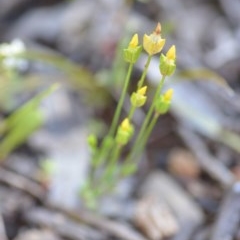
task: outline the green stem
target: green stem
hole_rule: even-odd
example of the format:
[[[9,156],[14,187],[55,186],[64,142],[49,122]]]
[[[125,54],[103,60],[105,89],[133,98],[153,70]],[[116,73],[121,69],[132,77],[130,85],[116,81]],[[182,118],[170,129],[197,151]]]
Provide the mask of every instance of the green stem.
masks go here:
[[[119,119],[121,111],[124,102],[125,96],[126,98],[127,89],[129,84],[130,78],[133,68],[133,63],[130,63],[124,84],[123,90],[120,97],[114,116],[109,132],[108,136],[109,136],[113,137],[114,133],[115,133],[116,129]]]
[[[112,156],[110,160],[110,166],[114,166],[120,154],[122,147],[121,145],[116,145],[113,150]]]
[[[151,121],[146,129],[146,132],[145,130],[144,134],[143,138],[142,138],[140,143],[136,152],[137,157],[139,156],[144,148],[151,133],[154,127],[155,126],[159,116],[159,114],[155,113],[152,119],[151,120]]]
[[[106,136],[103,140],[100,146],[94,153],[92,157],[92,172],[93,176],[96,169],[102,166],[106,161],[106,160],[110,153],[113,147],[113,145],[106,142],[107,141],[109,141],[110,136]]]
[[[139,133],[131,151],[129,155],[128,156],[126,161],[130,161],[134,156],[137,152],[138,148],[142,138],[143,138],[144,133],[150,121],[150,119],[153,113],[155,105],[155,103],[161,91],[165,80],[165,76],[162,76],[162,77],[155,93],[152,103],[148,112],[142,125]]]
[[[144,70],[138,83],[137,91],[138,90],[143,86],[144,81],[146,77],[147,71],[151,61],[152,57],[152,56],[149,55],[147,61],[145,65]],[[131,120],[133,116],[136,109],[137,108],[133,106],[132,105],[128,115],[128,119]]]
[[[106,157],[111,154],[111,157],[108,164],[107,164],[105,169],[104,169],[102,174],[98,177],[94,176],[95,171],[97,168],[95,165],[94,168],[92,171],[92,175],[90,176],[91,186],[95,188],[97,185],[101,191],[100,195],[109,190],[115,184],[116,180],[115,178],[114,180],[114,168],[116,168],[116,162],[120,155],[122,147],[121,145],[116,145],[116,143],[111,152],[110,151],[104,152],[104,156],[102,156],[103,158],[106,154]],[[109,182],[110,180],[111,178],[111,182]]]
[[[144,70],[142,74],[141,78],[138,83],[138,89],[140,89],[143,85],[147,72],[149,66],[152,58],[152,55],[148,55],[148,58],[144,68]]]
[[[117,144],[118,145],[115,145],[112,151],[112,154],[109,162],[106,168],[106,169],[102,175],[102,180],[100,179],[102,183],[107,185],[108,186],[113,186],[115,184],[116,180],[114,177],[116,172],[115,173],[115,169],[117,169],[117,167],[116,163],[119,157],[121,152],[122,146]]]
[[[154,127],[155,126],[159,116],[159,114],[155,113],[152,119],[151,120],[151,121],[147,128],[143,137],[143,139],[141,139],[141,141],[137,147],[135,156],[133,156],[137,159],[141,153],[144,148],[151,133]],[[129,165],[129,160],[133,159],[132,158],[128,158],[123,164],[126,166],[128,163]]]
[[[131,121],[132,118],[136,109],[134,106],[131,106],[128,116],[129,121]]]
[[[127,91],[131,75],[133,68],[134,63],[130,63],[128,69],[128,70],[124,83],[123,89],[119,100],[118,103],[116,111],[115,111],[111,126],[108,134],[105,138],[113,138],[114,134],[116,131],[117,126],[120,116],[121,111],[123,104]],[[93,161],[98,163],[98,166],[102,164],[104,160],[105,159],[106,159],[109,154],[110,150],[108,146],[107,145],[103,145],[103,142],[102,142],[96,154],[94,155],[93,160]]]

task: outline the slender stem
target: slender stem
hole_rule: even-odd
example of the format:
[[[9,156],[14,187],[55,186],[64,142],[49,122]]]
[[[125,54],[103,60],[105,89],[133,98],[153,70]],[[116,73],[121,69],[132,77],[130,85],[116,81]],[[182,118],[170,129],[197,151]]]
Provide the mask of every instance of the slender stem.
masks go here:
[[[138,83],[138,89],[140,89],[143,85],[147,72],[149,66],[152,58],[152,55],[148,55],[148,58],[144,68],[144,70],[142,74],[141,78]]]
[[[143,86],[144,81],[146,77],[147,71],[151,61],[152,57],[152,56],[149,55],[147,61],[145,65],[144,70],[138,83],[137,91],[138,90]],[[128,115],[129,120],[131,120],[133,116],[136,109],[137,108],[133,106],[132,105]]]
[[[114,166],[120,154],[122,147],[121,145],[116,145],[113,150],[112,156],[110,160],[110,165],[109,163],[110,166]]]
[[[112,150],[113,151],[107,151],[107,154],[105,151],[104,157],[106,154],[106,157],[111,154],[109,162],[104,169],[102,175],[97,178],[95,178],[94,174],[90,177],[91,183],[93,187],[98,185],[99,190],[101,188],[102,193],[101,194],[108,190],[111,187],[115,185],[116,180],[114,177],[114,170],[116,163],[117,159],[118,159],[121,152],[122,146],[120,145],[115,144]],[[110,177],[112,182],[109,182]]]
[[[166,76],[162,76],[162,77],[155,93],[152,103],[148,112],[142,125],[139,133],[131,151],[129,155],[128,156],[126,161],[130,161],[130,159],[132,159],[137,152],[138,148],[142,138],[143,138],[144,133],[150,121],[150,119],[153,113],[155,105],[155,103],[162,89],[164,83],[165,77]]]
[[[141,140],[141,141],[136,152],[137,157],[139,156],[144,148],[151,133],[154,127],[155,126],[159,116],[159,114],[155,113],[152,119],[151,120],[151,121],[146,129],[146,130],[142,139]]]
[[[110,154],[110,159],[109,164],[105,172],[106,175],[114,166],[121,153],[122,146],[115,145],[113,148],[109,149],[110,148],[105,145],[101,144],[100,148],[99,149],[95,155],[94,153],[94,162],[97,162],[97,166],[103,164],[105,158],[106,159]],[[123,89],[113,118],[108,135],[105,137],[113,138],[116,131],[120,116],[122,107],[125,99],[130,79],[133,68],[133,63],[130,63],[129,66],[128,70],[124,83]],[[152,56],[148,56],[148,58],[144,68],[144,70],[138,83],[138,89],[142,87],[143,84],[146,77],[147,72]],[[136,109],[135,107],[131,106],[128,117],[129,119],[133,119],[132,118]]]
[[[109,162],[106,169],[103,174],[102,180],[103,182],[107,180],[108,181],[109,181],[109,177],[112,177],[111,181],[112,181],[116,180],[114,178],[114,168],[117,168],[117,166],[115,166],[117,161],[119,157],[121,152],[122,146],[118,144],[116,144],[113,149],[112,152],[112,154]],[[111,183],[108,182],[109,186]]]
[[[129,121],[131,121],[132,118],[136,109],[136,107],[132,106],[131,106],[128,116]]]
[[[111,126],[107,136],[104,138],[113,138],[114,134],[116,131],[117,125],[119,120],[122,107],[127,91],[131,75],[133,68],[133,63],[130,63],[128,69],[128,70],[124,83],[123,89],[119,100],[118,103],[116,111],[115,111]],[[110,150],[108,146],[103,144],[103,142],[102,142],[96,154],[94,155],[93,160],[93,161],[98,163],[98,166],[102,164],[109,154],[110,152]]]
[[[108,136],[113,136],[116,130],[117,125],[119,120],[120,115],[123,104],[127,91],[127,90],[129,83],[130,78],[133,68],[133,63],[130,63],[129,66],[125,81],[124,80],[124,85],[120,98],[118,102],[117,108],[115,112],[114,116],[109,132]]]
[[[137,159],[141,153],[144,148],[151,133],[154,127],[155,126],[159,116],[160,115],[155,113],[152,119],[151,120],[151,121],[146,130],[143,138],[137,147],[136,152],[134,157]],[[128,161],[132,158],[127,159],[124,163],[124,165],[126,165],[130,162]]]

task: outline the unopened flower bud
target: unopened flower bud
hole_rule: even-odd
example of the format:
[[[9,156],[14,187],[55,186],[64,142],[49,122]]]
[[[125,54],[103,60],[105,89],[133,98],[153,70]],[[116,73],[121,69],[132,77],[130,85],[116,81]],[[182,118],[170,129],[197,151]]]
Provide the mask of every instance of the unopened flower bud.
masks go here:
[[[132,38],[128,46],[128,48],[124,49],[124,57],[125,61],[131,63],[135,63],[138,59],[140,55],[142,50],[142,46],[139,46],[138,43],[138,36],[136,33]]]
[[[125,119],[124,119],[120,126],[118,128],[116,138],[116,142],[121,145],[126,145],[129,141],[133,135],[134,131],[134,128],[132,124],[130,123],[128,118],[127,118]]]
[[[147,86],[145,86],[143,87],[138,90],[136,91],[138,92],[133,92],[131,96],[131,100],[130,98],[132,106],[136,107],[140,107],[144,105],[146,101],[147,97],[145,96],[147,88]]]
[[[138,46],[138,34],[134,34],[134,35],[131,40],[128,47],[130,48],[134,48]]]
[[[168,90],[162,95],[158,98],[155,104],[155,109],[156,113],[161,114],[165,114],[169,110],[173,94],[173,89],[170,89]]]
[[[176,49],[175,45],[172,45],[171,47],[166,54],[166,58],[167,57],[169,61],[171,60],[175,61],[176,59]]]
[[[160,59],[160,64],[159,66],[161,74],[165,76],[169,76],[173,74],[176,68],[176,49],[174,45],[168,50],[167,55],[161,54]]]
[[[145,34],[143,40],[143,46],[145,50],[149,55],[153,55],[159,53],[162,49],[165,43],[165,39],[162,39],[161,36],[161,26],[159,22],[155,30],[152,34],[148,35]]]
[[[95,150],[97,148],[98,140],[97,142],[97,137],[93,134],[92,134],[88,136],[87,140],[88,144],[92,150]]]

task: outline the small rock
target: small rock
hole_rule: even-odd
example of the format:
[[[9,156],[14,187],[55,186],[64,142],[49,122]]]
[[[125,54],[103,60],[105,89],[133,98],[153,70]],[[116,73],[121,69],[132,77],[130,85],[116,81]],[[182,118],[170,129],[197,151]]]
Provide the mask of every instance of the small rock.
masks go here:
[[[145,196],[147,197],[142,198],[137,205],[137,207],[135,217],[135,221],[136,225],[140,227],[150,239],[155,240],[159,240],[166,237],[171,237],[169,236],[175,235],[178,230],[178,225],[177,221],[169,208],[166,204],[159,201],[155,197],[149,196]]]
[[[33,229],[35,230],[31,230],[25,231],[19,234],[14,240],[60,240],[60,238],[55,235],[55,234],[50,231],[46,230],[41,230]]]
[[[182,178],[197,178],[199,175],[200,171],[200,167],[193,155],[190,152],[183,149],[176,149],[172,151],[171,152],[169,156],[168,163],[168,165],[169,171],[175,175],[178,176]]]
[[[176,217],[179,226],[179,230],[173,239],[176,240],[189,240],[195,230],[203,223],[204,217],[202,210],[200,208],[183,189],[174,182],[171,177],[164,173],[160,171],[156,171],[149,175],[149,176],[145,181],[140,189],[139,194],[143,199],[149,196],[153,197],[158,200],[160,205],[162,204],[166,204]]]

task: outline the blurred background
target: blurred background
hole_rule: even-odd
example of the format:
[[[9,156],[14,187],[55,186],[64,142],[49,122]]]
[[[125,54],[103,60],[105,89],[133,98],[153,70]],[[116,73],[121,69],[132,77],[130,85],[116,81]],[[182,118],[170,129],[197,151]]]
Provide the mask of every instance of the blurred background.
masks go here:
[[[240,0],[195,1],[185,0],[59,0],[0,0],[0,53],[1,57],[0,82],[0,240],[51,240],[114,239],[141,240],[148,239],[207,240],[240,239],[240,94]],[[165,88],[174,88],[174,96],[170,112],[159,120],[152,134],[136,175],[119,183],[116,193],[101,201],[97,214],[84,210],[79,192],[88,175],[90,155],[86,140],[87,135],[92,132],[102,138],[107,131],[117,104],[126,70],[122,57],[122,49],[126,47],[133,33],[138,33],[142,44],[142,35],[151,33],[159,21],[162,26],[162,37],[167,39],[163,52],[167,51],[173,43],[177,47],[177,70],[173,77],[168,79]],[[151,94],[160,80],[158,55],[152,61],[146,78]],[[5,61],[6,43],[24,50],[16,61]],[[131,91],[137,82],[144,67],[147,55],[143,54],[133,70]],[[141,125],[145,113],[144,109],[137,112],[134,121],[137,126]],[[130,109],[126,101],[124,112]]]

